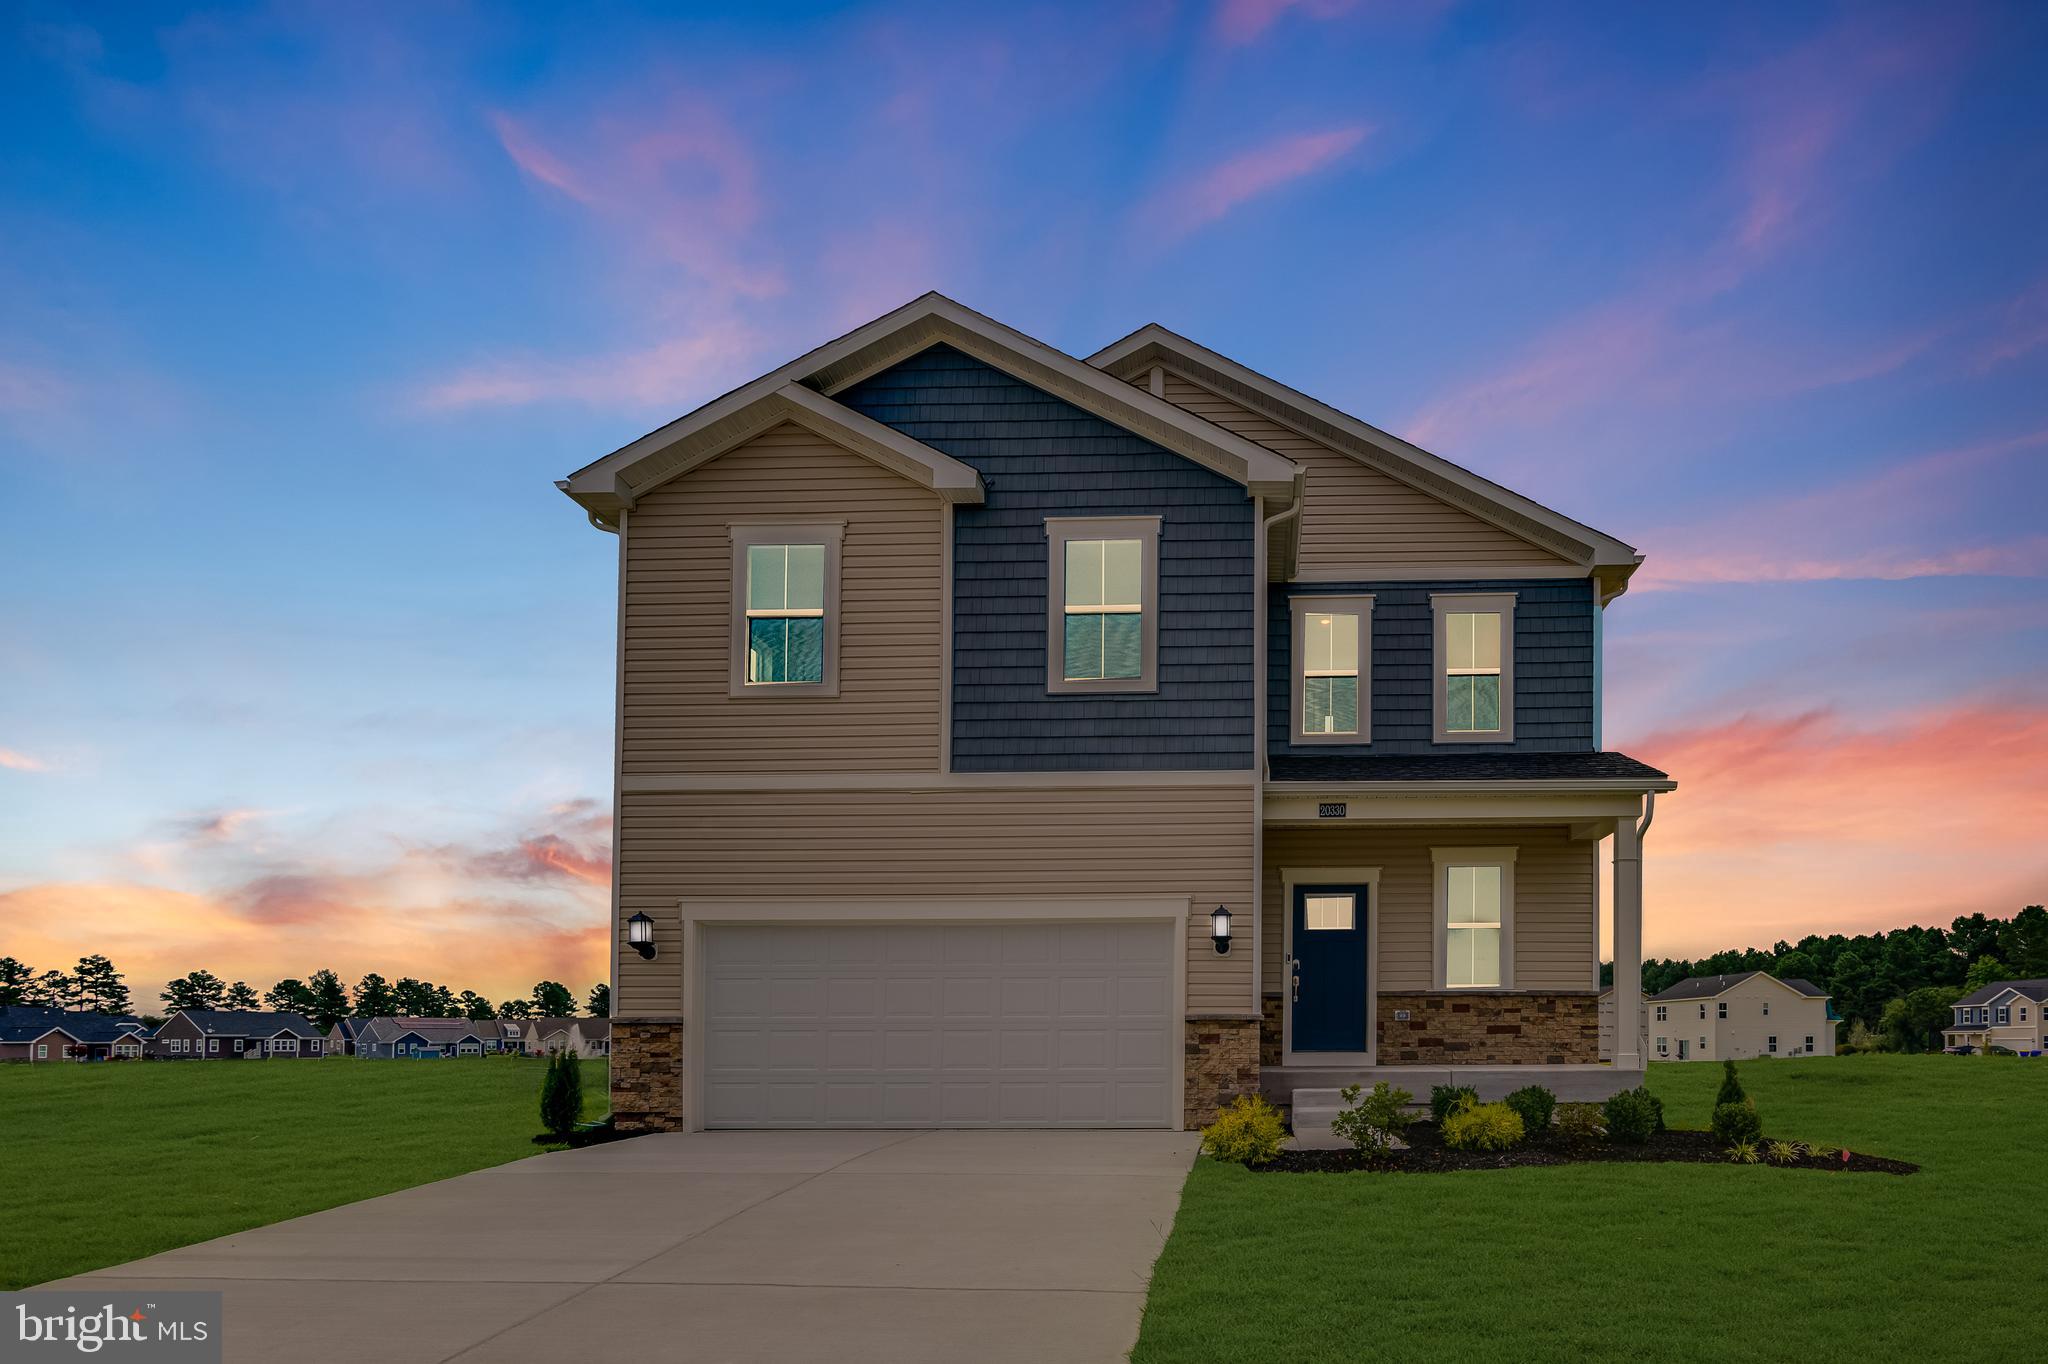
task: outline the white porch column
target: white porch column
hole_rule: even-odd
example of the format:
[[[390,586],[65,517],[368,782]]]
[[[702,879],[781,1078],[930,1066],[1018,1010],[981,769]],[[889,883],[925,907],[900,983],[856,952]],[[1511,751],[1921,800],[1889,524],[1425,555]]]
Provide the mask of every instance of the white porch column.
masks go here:
[[[1642,1031],[1642,933],[1641,831],[1633,814],[1617,821],[1613,838],[1613,882],[1611,899],[1613,916],[1613,1016],[1616,1024],[1613,1064],[1617,1070],[1642,1070],[1645,1062],[1640,1050]]]

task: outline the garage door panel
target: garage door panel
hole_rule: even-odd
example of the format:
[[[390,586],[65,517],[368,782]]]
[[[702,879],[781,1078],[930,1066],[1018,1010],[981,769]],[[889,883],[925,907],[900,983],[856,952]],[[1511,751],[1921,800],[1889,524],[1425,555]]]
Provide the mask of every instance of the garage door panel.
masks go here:
[[[1178,938],[1164,922],[707,926],[702,939],[705,967],[705,1119],[708,1126],[1161,1126],[1167,1119],[1177,1020],[1168,1019]]]

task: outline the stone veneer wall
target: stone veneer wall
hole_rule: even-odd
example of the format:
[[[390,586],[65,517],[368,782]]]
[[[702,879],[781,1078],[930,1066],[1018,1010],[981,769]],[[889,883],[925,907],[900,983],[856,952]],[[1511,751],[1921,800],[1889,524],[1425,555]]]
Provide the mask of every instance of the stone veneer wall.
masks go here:
[[[1381,994],[1378,998],[1378,1064],[1383,1065],[1496,1065],[1596,1063],[1600,1060],[1598,1002],[1594,994]],[[1409,1019],[1396,1020],[1396,1010],[1408,1010]]]
[[[1262,996],[1262,1012],[1259,1053],[1261,1067],[1279,1067],[1283,1062],[1284,997],[1279,994],[1270,994]]]
[[[1184,1125],[1192,1131],[1213,1122],[1219,1111],[1240,1096],[1260,1093],[1260,1023],[1249,1018],[1188,1019],[1185,1023],[1185,1062]]]
[[[612,1111],[618,1131],[680,1131],[684,1124],[683,1095],[683,1021],[680,1017],[613,1019],[610,1066]]]

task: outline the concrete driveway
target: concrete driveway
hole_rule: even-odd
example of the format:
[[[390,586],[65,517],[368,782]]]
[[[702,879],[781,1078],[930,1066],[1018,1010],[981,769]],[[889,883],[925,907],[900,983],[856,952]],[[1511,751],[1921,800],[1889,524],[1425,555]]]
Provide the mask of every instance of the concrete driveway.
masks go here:
[[[55,1284],[223,1290],[226,1358],[254,1363],[576,1360],[586,1363],[673,1361],[1105,1361],[1121,1359],[1134,1342],[1151,1267],[1169,1230],[1199,1138],[1190,1132],[729,1132],[651,1136],[581,1151],[549,1154],[157,1255]]]

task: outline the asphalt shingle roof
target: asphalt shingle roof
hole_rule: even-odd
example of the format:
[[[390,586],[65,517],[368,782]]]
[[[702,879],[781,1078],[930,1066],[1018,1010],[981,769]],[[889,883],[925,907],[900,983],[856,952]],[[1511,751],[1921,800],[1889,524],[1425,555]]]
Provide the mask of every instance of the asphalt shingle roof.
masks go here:
[[[1681,982],[1649,998],[1659,1002],[1712,998],[1755,976],[1769,974],[1759,971],[1696,977]],[[1828,992],[1802,978],[1774,978],[1805,996],[1812,997],[1824,997]]]
[[[2048,1001],[2048,979],[2024,979],[1995,982],[1985,986],[1956,1001],[1955,1007],[1987,1004],[2008,990],[2012,990],[2031,1001]]]
[[[76,1041],[94,1043],[112,1042],[131,1029],[123,1029],[122,1024],[141,1025],[133,1016],[71,1011],[33,1006],[0,1006],[0,1042],[11,1043],[28,1042],[46,1034],[53,1028],[61,1028]]]
[[[1275,754],[1268,759],[1272,780],[1279,782],[1459,781],[1620,780],[1659,782],[1669,779],[1665,773],[1617,751],[1590,753],[1491,753],[1400,755],[1378,754]]]
[[[286,1030],[305,1037],[325,1036],[316,1025],[297,1012],[281,1012],[210,1010],[180,1010],[179,1014],[190,1020],[205,1033],[223,1036],[270,1037]]]

